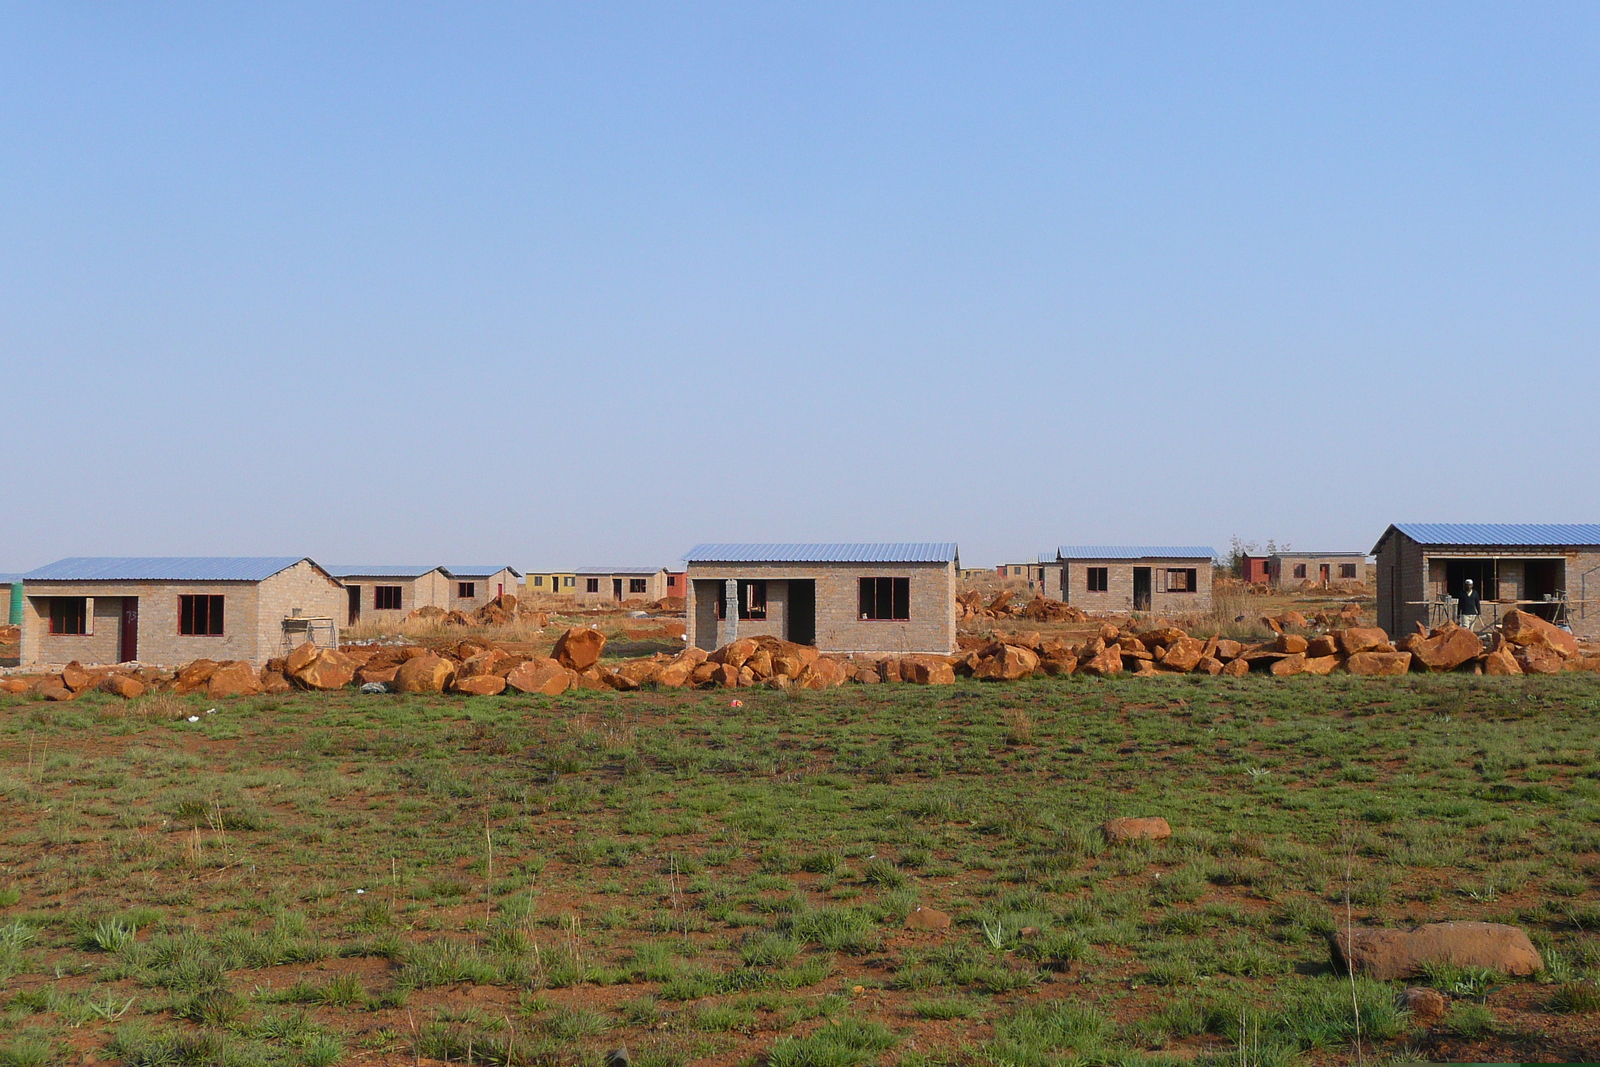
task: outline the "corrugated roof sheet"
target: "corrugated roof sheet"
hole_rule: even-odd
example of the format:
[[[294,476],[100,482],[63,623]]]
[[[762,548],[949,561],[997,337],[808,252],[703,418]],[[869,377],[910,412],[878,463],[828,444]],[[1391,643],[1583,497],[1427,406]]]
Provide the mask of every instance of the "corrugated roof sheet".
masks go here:
[[[1368,553],[1355,550],[1341,550],[1339,551],[1281,551],[1269,554],[1271,557],[1288,558],[1324,558],[1328,557],[1357,556],[1365,557]]]
[[[1396,523],[1393,527],[1419,543],[1461,545],[1562,545],[1600,545],[1600,524],[1511,524],[1489,523]]]
[[[326,568],[330,574],[340,578],[359,577],[381,577],[414,578],[419,577],[438,568],[434,566],[410,565],[331,565]]]
[[[261,581],[298,563],[308,557],[69,557],[26,573],[22,577],[24,583],[31,581]]]
[[[21,579],[23,575],[19,574],[0,574],[0,584],[4,584],[9,585]]]
[[[707,543],[694,546],[683,556],[687,562],[764,562],[785,563],[808,562],[849,563],[940,563],[954,561],[959,554],[956,542],[932,543]]]
[[[522,573],[507,565],[445,565],[441,569],[454,578],[487,578],[503,570],[508,570],[514,575],[520,577]]]
[[[1073,545],[1057,547],[1057,559],[1177,559],[1216,558],[1216,552],[1211,546],[1125,546],[1103,545]]]
[[[584,566],[571,573],[578,575],[653,575],[666,568],[658,566]]]

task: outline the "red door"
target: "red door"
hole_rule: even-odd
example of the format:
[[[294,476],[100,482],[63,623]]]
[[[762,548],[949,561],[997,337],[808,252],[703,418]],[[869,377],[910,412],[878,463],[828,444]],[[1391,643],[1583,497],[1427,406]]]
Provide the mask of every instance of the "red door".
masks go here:
[[[123,597],[119,638],[119,662],[130,662],[138,659],[137,645],[138,623],[138,597]]]

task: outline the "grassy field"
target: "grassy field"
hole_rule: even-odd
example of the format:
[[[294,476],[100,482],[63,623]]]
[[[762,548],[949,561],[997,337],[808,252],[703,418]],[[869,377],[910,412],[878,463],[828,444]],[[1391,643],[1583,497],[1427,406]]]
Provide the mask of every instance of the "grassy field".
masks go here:
[[[1599,1059],[1600,683],[1587,675],[1527,678],[1059,679],[1006,686],[856,687],[820,692],[585,692],[557,699],[310,695],[211,702],[161,696],[125,703],[93,693],[69,705],[0,699],[0,1067],[47,1063],[222,1064],[596,1063],[625,1043],[635,1065],[1213,1063],[1250,1064]],[[1425,979],[1455,996],[1449,1016],[1422,1028],[1394,1007],[1399,983],[1352,982],[1329,969],[1326,935],[1339,924],[1394,924],[1452,918],[1515,922],[1530,929],[1548,969],[1530,981],[1452,970]],[[1107,816],[1160,814],[1175,827],[1168,842],[1108,848],[1097,828]],[[947,910],[955,921],[947,933],[908,932],[903,920],[917,906]]]

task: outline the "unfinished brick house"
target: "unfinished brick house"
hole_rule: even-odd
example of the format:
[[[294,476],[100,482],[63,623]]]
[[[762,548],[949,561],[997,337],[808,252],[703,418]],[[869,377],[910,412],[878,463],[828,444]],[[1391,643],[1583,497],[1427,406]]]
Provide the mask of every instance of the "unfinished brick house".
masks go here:
[[[1060,546],[1053,556],[1041,555],[1045,594],[1092,613],[1121,614],[1132,612],[1160,615],[1189,615],[1210,611],[1214,549],[1207,546]]]
[[[1458,601],[1467,578],[1472,579],[1480,599],[1480,630],[1489,627],[1511,607],[1531,611],[1584,637],[1600,637],[1600,524],[1401,523],[1389,526],[1375,546],[1378,624],[1394,636],[1413,631],[1418,623],[1430,626],[1458,618]]]
[[[1278,552],[1267,558],[1268,580],[1272,585],[1285,588],[1301,588],[1306,582],[1315,588],[1336,589],[1357,583],[1364,584],[1371,578],[1365,552],[1352,552]]]
[[[445,565],[441,569],[450,580],[447,586],[448,602],[440,605],[448,610],[455,610],[470,614],[497,597],[505,594],[518,595],[521,573],[509,566],[497,565]]]
[[[575,598],[580,606],[597,606],[633,600],[656,601],[670,595],[683,596],[683,592],[669,592],[667,571],[664,567],[632,566],[593,566],[579,568],[576,574]]]
[[[698,544],[686,554],[688,585],[688,642],[709,651],[739,637],[769,635],[835,653],[950,653],[955,649],[956,631],[954,600],[959,560],[955,543],[738,544]]]
[[[449,610],[449,587],[453,579],[442,568],[413,565],[338,565],[329,567],[330,572],[345,586],[348,603],[345,624],[354,625],[363,618],[387,622],[402,619],[413,610],[427,605]]]
[[[24,666],[64,663],[103,664],[137,661],[171,666],[197,659],[246,660],[258,666],[308,639],[330,646],[337,643],[338,624],[347,607],[347,591],[330,573],[306,557],[176,558],[70,557],[24,574],[21,662]]]

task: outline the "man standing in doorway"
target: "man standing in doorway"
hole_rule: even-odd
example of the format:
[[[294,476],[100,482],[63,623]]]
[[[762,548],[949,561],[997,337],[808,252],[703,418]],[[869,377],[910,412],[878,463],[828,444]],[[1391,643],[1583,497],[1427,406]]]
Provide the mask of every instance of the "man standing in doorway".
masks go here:
[[[1471,630],[1475,630],[1481,611],[1480,598],[1471,579],[1465,579],[1463,589],[1458,601],[1458,623],[1461,627]]]

